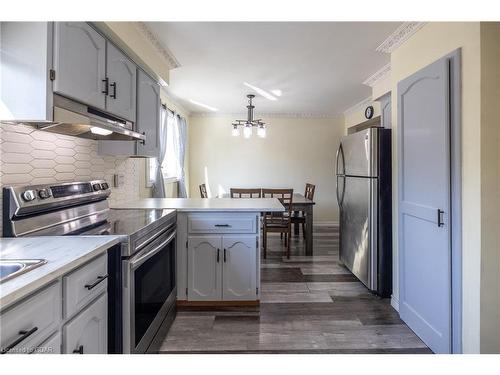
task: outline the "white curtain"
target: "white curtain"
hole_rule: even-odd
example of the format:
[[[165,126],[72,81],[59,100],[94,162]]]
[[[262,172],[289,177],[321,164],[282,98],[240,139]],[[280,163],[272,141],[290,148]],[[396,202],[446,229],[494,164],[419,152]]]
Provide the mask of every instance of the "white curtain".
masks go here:
[[[184,164],[186,148],[187,136],[187,126],[185,118],[178,116],[176,116],[178,120],[179,143],[178,148],[179,165],[180,169],[179,174],[178,189],[178,193],[180,198],[187,198],[187,193],[185,179],[185,175]]]
[[[153,186],[153,198],[166,198],[165,189],[164,178],[162,168],[162,164],[165,157],[166,151],[167,136],[167,132],[168,110],[162,106],[161,111],[161,118],[159,132],[158,136],[159,138],[159,144],[158,155],[155,159],[156,163],[156,172],[154,181]]]

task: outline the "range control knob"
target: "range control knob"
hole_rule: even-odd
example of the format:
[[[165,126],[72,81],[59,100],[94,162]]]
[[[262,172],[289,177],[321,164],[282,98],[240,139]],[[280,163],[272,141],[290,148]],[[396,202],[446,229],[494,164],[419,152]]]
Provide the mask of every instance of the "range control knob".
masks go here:
[[[41,199],[45,199],[50,197],[50,195],[51,195],[49,190],[47,189],[42,189],[38,191],[38,194]]]
[[[99,191],[101,188],[100,184],[96,183],[97,184],[93,184],[93,190],[95,191]]]
[[[103,183],[102,182],[101,187],[103,190],[107,190],[109,187],[108,183]]]
[[[25,201],[29,202],[30,201],[34,201],[32,200],[36,199],[36,194],[34,190],[27,190],[22,193],[22,197]]]

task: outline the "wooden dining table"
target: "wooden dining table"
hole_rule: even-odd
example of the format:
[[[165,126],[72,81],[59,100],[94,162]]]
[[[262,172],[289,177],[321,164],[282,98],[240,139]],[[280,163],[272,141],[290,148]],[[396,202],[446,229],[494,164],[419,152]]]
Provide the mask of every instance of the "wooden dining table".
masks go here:
[[[292,201],[292,210],[296,216],[301,211],[305,213],[306,217],[306,223],[305,227],[306,231],[305,250],[305,255],[309,256],[313,256],[313,206],[316,204],[313,200],[306,198],[303,194],[299,193],[294,193]],[[299,223],[293,223],[294,228],[293,229],[294,235],[299,235]],[[219,196],[219,197],[224,198],[230,198],[229,194],[226,193]],[[233,198],[236,199],[242,199],[240,198]]]

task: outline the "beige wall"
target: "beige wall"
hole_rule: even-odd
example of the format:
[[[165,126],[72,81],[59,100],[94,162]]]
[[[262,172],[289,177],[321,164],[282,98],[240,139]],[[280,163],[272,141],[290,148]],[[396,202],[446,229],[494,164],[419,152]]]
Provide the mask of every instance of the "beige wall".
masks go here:
[[[462,192],[463,196],[462,209],[463,229],[462,233],[463,249],[463,350],[467,353],[477,353],[480,349],[480,303],[481,195],[481,167],[480,64],[480,23],[429,23],[391,54],[393,149],[396,149],[397,131],[397,83],[413,73],[458,48],[462,49],[462,155]],[[397,155],[393,152],[393,189],[395,202],[393,214],[394,220],[394,252],[395,256],[394,273],[394,295],[398,297],[399,289],[397,263],[397,235],[398,231],[397,214]]]
[[[500,353],[500,150],[500,124],[498,118],[498,106],[500,102],[500,23],[481,23],[481,328],[481,353]]]
[[[347,134],[347,130],[349,127],[357,125],[367,120],[365,116],[365,109],[371,104],[374,108],[374,113],[373,117],[380,116],[381,112],[380,103],[375,101],[368,102],[364,102],[359,105],[355,107],[350,109],[344,113],[344,134]]]
[[[199,184],[206,182],[212,196],[228,191],[232,187],[260,187],[291,188],[303,193],[306,181],[316,185],[316,203],[314,217],[315,221],[338,221],[338,212],[335,194],[334,161],[337,148],[344,129],[343,118],[327,119],[269,118],[264,120],[268,125],[267,138],[263,139],[255,135],[249,139],[231,136],[231,122],[234,118],[226,117],[191,117],[190,122],[190,165],[191,197],[199,197]]]

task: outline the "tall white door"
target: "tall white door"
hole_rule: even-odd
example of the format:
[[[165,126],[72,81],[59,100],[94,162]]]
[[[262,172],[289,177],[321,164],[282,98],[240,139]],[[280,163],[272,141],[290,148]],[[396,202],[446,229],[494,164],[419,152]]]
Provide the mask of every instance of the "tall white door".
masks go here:
[[[256,288],[257,268],[256,264],[257,238],[255,235],[227,235],[223,237],[223,300],[255,300],[257,293]]]
[[[56,73],[53,87],[55,92],[100,109],[105,109],[106,91],[110,88],[106,84],[106,64],[106,43],[104,37],[85,22],[56,22],[54,36],[54,69]]]
[[[221,236],[215,235],[205,235],[201,236],[190,236],[188,239],[188,301],[216,301],[222,299],[222,241]]]
[[[401,317],[416,334],[436,353],[449,353],[451,349],[451,279],[450,182],[450,101],[449,60],[444,58],[428,66],[402,81],[398,85],[398,157],[399,169],[398,173],[399,187],[399,248],[400,310]]]

